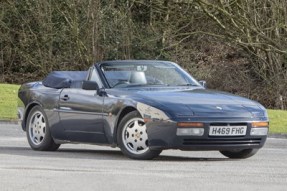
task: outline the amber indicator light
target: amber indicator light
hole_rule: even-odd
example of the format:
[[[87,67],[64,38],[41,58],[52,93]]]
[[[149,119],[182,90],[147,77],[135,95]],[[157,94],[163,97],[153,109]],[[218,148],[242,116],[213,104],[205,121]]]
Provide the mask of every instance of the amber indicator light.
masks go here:
[[[269,126],[269,122],[252,122],[252,127],[268,127]]]

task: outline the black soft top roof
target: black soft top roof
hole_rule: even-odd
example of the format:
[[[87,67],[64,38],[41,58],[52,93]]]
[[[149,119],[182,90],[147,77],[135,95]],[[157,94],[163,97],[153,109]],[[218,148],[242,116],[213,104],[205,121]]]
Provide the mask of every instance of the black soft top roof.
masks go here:
[[[72,82],[82,81],[86,79],[88,72],[86,71],[54,71],[50,73],[49,73],[47,77],[43,79],[42,83],[44,86],[58,89],[65,88],[70,88]]]

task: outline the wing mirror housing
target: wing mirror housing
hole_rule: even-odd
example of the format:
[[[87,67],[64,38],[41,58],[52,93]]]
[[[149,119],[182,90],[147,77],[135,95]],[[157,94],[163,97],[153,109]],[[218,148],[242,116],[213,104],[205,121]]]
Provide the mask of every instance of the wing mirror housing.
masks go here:
[[[93,81],[89,81],[85,80],[84,82],[83,80],[82,89],[87,90],[95,90],[97,91],[97,95],[101,96],[105,96],[107,95],[104,88],[99,88],[98,84],[96,83],[98,82]]]
[[[82,85],[82,89],[87,90],[99,90],[99,86],[98,86],[97,82],[93,81],[90,81],[84,80]]]
[[[205,80],[200,80],[199,82],[202,87],[207,88],[207,84]]]

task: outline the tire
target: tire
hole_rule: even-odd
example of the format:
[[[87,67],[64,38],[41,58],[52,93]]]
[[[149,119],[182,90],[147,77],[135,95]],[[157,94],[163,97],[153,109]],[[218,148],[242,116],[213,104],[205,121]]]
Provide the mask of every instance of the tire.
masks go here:
[[[30,146],[33,150],[44,151],[53,151],[57,150],[60,146],[60,144],[56,144],[51,136],[47,118],[45,113],[41,107],[40,106],[36,106],[34,107],[33,107],[28,116],[26,123],[26,133],[28,141]]]
[[[150,150],[148,146],[148,138],[145,124],[141,116],[138,112],[139,111],[133,111],[129,113],[121,120],[121,121],[118,128],[117,135],[117,141],[120,148],[123,154],[132,159],[145,160],[149,160],[154,158],[158,156],[161,152],[161,150]]]
[[[246,149],[242,150],[234,150],[224,151],[220,151],[220,153],[229,158],[234,159],[245,159],[250,157],[256,154],[258,150],[259,149]]]

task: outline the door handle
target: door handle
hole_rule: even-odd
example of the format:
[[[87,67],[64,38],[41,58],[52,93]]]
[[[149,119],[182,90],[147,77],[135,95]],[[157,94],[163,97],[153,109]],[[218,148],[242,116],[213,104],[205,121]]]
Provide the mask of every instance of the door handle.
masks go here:
[[[70,99],[68,95],[64,95],[61,99],[61,100],[66,101]]]

